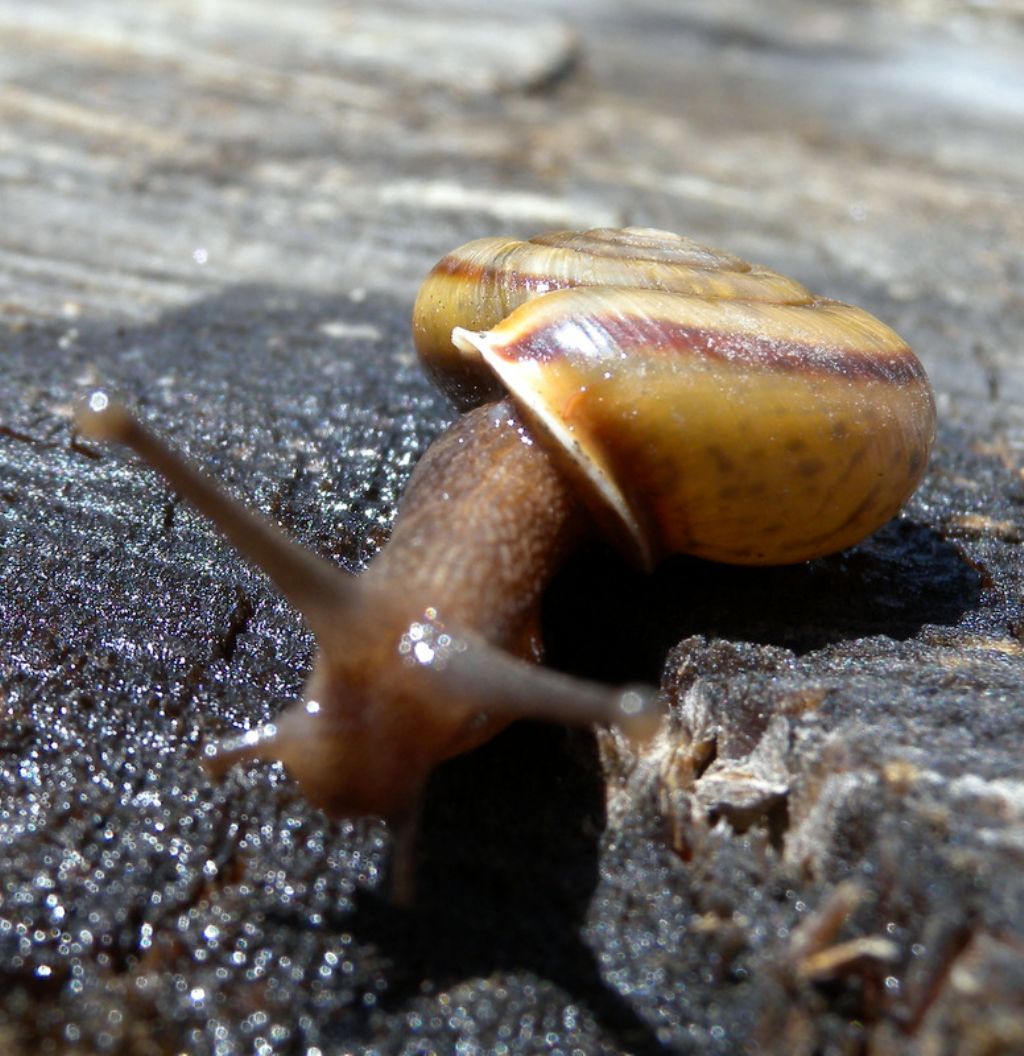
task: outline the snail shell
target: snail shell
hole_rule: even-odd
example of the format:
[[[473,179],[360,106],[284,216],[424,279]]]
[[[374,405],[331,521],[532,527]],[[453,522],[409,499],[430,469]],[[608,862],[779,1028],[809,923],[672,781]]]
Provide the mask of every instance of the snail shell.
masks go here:
[[[505,388],[559,464],[572,475],[605,531],[637,562],[648,567],[667,554],[681,552],[731,564],[795,563],[848,547],[878,528],[898,511],[921,480],[934,434],[935,404],[924,369],[902,338],[861,309],[814,296],[790,279],[667,232],[629,228],[619,231],[556,233],[524,243],[499,238],[475,241],[445,257],[426,280],[414,312],[414,331],[421,356],[442,386],[461,406]]]

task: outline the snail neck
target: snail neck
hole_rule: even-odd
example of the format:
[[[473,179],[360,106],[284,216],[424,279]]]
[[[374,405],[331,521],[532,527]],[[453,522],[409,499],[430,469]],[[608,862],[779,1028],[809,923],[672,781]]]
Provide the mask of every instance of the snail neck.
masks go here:
[[[530,436],[513,404],[502,400],[467,412],[431,446],[418,464],[403,499],[391,538],[359,582],[368,595],[407,599],[414,608],[434,610],[439,623],[476,634],[513,654],[538,659],[537,624],[540,597],[555,572],[588,528],[582,507],[543,449]]]
[[[552,687],[548,673],[523,660],[540,660],[539,603],[547,583],[587,529],[583,510],[540,446],[531,441],[511,403],[499,402],[470,411],[433,443],[417,465],[401,504],[392,536],[358,581],[357,599],[340,607],[332,632],[318,634],[320,649],[305,699],[278,719],[269,739],[257,745],[222,746],[215,766],[219,771],[239,758],[255,755],[281,760],[300,781],[307,796],[334,815],[379,814],[403,827],[414,816],[423,784],[434,764],[481,744],[515,718],[528,713],[547,716],[550,698],[565,693],[564,676]]]

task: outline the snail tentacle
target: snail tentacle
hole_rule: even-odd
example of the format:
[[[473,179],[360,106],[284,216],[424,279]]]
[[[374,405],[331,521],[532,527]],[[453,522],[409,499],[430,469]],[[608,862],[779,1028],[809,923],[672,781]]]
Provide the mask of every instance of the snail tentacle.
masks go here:
[[[269,520],[238,502],[139,422],[125,408],[101,391],[94,392],[77,410],[76,423],[81,434],[94,439],[115,440],[131,448],[187,500],[212,521],[237,550],[269,576],[286,599],[304,616],[317,638],[325,643],[337,638],[339,615],[354,604],[359,593],[355,578],[297,543]]]
[[[481,701],[489,715],[507,720],[534,719],[584,726],[599,724],[618,725],[635,740],[647,740],[654,732],[663,712],[655,689],[643,685],[612,687],[546,668],[510,655],[473,634],[456,636],[444,656],[424,665],[436,673],[440,688],[455,698],[464,697]]]

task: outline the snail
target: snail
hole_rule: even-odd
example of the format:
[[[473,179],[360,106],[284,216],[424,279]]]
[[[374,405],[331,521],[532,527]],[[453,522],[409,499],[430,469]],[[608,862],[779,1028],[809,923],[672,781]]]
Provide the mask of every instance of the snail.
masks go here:
[[[649,735],[660,715],[654,691],[594,684],[539,667],[538,611],[543,589],[571,550],[590,532],[600,531],[643,569],[676,551],[724,562],[753,565],[798,562],[845,548],[879,528],[901,508],[923,475],[934,432],[935,406],[924,368],[899,336],[861,309],[814,296],[792,279],[665,231],[628,228],[543,235],[526,242],[494,237],[472,242],[441,259],[422,286],[413,311],[414,340],[426,369],[464,413],[426,452],[411,475],[390,539],[358,579],[296,544],[263,518],[234,502],[100,391],[88,399],[77,421],[83,434],[127,443],[214,523],[240,552],[264,570],[310,625],[320,647],[303,698],[270,724],[207,749],[206,765],[218,775],[241,759],[281,760],[308,798],[332,815],[384,817],[409,849],[424,783],[437,763],[486,741],[516,717],[533,716],[568,723],[615,723],[638,738]],[[398,887],[408,891],[408,864],[397,868]]]

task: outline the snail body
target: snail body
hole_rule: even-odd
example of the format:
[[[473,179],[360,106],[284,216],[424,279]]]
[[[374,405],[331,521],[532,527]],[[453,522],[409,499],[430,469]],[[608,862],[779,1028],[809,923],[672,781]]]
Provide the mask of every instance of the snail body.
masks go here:
[[[851,545],[892,517],[923,474],[934,428],[934,405],[924,370],[897,334],[859,309],[814,297],[799,283],[663,231],[627,230],[544,235],[528,243],[481,239],[444,258],[425,281],[412,316],[416,344],[428,370],[466,413],[429,448],[413,473],[389,541],[358,580],[302,548],[229,498],[99,392],[78,419],[84,433],[127,442],[216,524],[239,550],[265,570],[311,625],[320,647],[304,698],[272,724],[230,739],[207,752],[207,765],[217,773],[244,759],[280,759],[312,800],[335,815],[378,815],[392,821],[408,849],[423,786],[436,763],[485,741],[511,720],[525,715],[573,723],[614,722],[636,736],[647,736],[658,719],[653,693],[632,687],[613,690],[539,667],[538,604],[548,581],[574,546],[597,528],[646,568],[673,551],[748,565],[799,561]],[[399,896],[408,895],[408,853],[397,871]]]
[[[257,746],[246,734],[220,746],[208,763],[218,772],[249,754],[282,761],[299,779],[308,798],[335,816],[378,815],[400,823],[413,816],[419,791],[434,766],[491,738],[531,701],[517,701],[524,675],[549,675],[533,663],[539,656],[537,613],[542,589],[586,529],[585,513],[539,446],[523,440],[525,431],[512,406],[501,402],[468,412],[424,453],[406,489],[391,538],[364,574],[348,584],[354,589],[314,627],[320,649],[303,705],[286,712]],[[617,704],[608,689],[591,687],[608,718]],[[482,661],[494,683],[484,692],[475,664]],[[537,704],[556,687],[538,683],[533,686]],[[472,534],[457,531],[466,520],[475,525]]]

